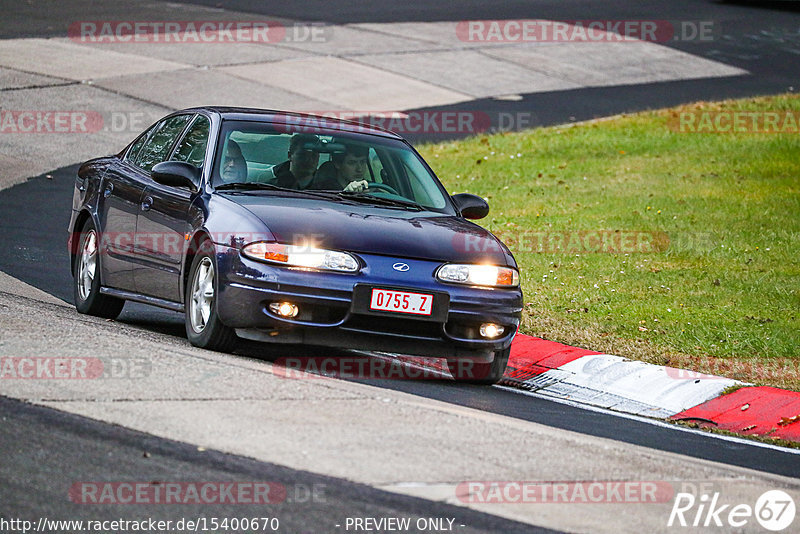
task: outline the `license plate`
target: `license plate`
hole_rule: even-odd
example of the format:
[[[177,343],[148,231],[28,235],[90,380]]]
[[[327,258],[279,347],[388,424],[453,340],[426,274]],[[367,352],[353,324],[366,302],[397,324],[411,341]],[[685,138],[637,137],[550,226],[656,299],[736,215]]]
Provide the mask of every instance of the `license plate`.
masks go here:
[[[371,310],[387,311],[430,316],[432,312],[433,299],[433,295],[382,289],[372,289],[370,305]]]

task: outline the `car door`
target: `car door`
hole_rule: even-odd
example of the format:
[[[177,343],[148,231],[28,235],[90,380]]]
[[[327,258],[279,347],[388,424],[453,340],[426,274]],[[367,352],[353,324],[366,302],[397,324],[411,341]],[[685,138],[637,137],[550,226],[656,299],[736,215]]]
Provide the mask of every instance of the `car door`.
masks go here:
[[[185,236],[190,232],[190,210],[200,184],[196,183],[194,188],[164,186],[148,178],[137,221],[137,234],[144,237],[142,241],[145,245],[138,250],[142,261],[142,268],[135,271],[136,288],[139,293],[175,302],[180,302],[180,272],[186,244]],[[171,151],[162,160],[183,161],[202,168],[205,158],[211,122],[207,116],[197,114]]]
[[[158,123],[146,131],[135,141],[121,158],[109,167],[100,184],[100,193],[98,203],[98,216],[100,221],[103,276],[103,286],[131,291],[135,291],[133,272],[135,268],[134,245],[139,204],[145,187],[144,177],[134,162],[150,138],[162,123]]]

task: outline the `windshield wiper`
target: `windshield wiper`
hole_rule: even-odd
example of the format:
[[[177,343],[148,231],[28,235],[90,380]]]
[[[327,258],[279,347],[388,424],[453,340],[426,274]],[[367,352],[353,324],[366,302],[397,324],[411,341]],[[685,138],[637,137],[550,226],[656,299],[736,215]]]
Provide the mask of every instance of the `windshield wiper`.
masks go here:
[[[311,190],[305,190],[289,188],[263,182],[230,182],[214,187],[218,191],[233,191],[264,190],[279,191],[320,198],[328,200],[334,200],[338,197],[330,192]]]
[[[338,196],[345,199],[359,202],[391,207],[399,207],[416,211],[425,211],[424,207],[417,203],[409,200],[392,199],[388,198],[374,196],[368,193],[360,192],[342,192],[338,192]]]
[[[214,187],[218,191],[236,191],[263,190],[280,191],[326,199],[327,200],[342,200],[376,205],[390,207],[397,207],[417,211],[423,211],[426,209],[415,202],[408,200],[392,199],[374,196],[368,193],[360,192],[350,192],[327,190],[302,190],[284,187],[264,182],[230,182]]]
[[[229,182],[231,183],[226,183],[215,186],[215,190],[239,190],[260,189],[264,189],[284,191],[296,191],[296,190],[262,182]]]

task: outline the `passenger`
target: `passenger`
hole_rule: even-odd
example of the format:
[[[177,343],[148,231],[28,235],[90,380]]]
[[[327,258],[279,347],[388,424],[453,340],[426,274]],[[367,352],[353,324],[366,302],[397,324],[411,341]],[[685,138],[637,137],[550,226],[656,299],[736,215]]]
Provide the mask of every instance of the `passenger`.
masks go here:
[[[247,170],[247,164],[242,152],[241,148],[237,142],[229,139],[224,155],[220,172],[222,180],[227,183],[236,182],[242,182],[247,180],[248,173]]]
[[[342,190],[348,192],[358,192],[366,190],[369,184],[366,179],[366,175],[369,147],[351,143],[344,143],[345,151],[332,154],[331,161],[323,164],[318,173],[313,188],[320,190]]]
[[[270,172],[271,176],[266,176],[266,181],[282,187],[301,190],[309,188],[313,182],[319,160],[319,152],[306,147],[310,145],[315,145],[319,143],[319,137],[312,134],[296,134],[291,138],[288,153],[288,160],[274,167]]]

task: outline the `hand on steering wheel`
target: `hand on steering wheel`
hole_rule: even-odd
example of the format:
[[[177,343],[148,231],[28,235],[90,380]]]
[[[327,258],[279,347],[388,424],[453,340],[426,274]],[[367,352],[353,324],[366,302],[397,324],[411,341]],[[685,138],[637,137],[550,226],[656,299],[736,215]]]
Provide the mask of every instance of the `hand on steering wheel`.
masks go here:
[[[353,181],[348,184],[343,190],[345,192],[361,192],[366,190],[368,186],[368,182],[365,180],[356,180],[358,181]]]
[[[382,183],[370,182],[368,185],[368,189],[374,189],[383,190],[395,195],[400,196],[398,192],[392,187]]]

